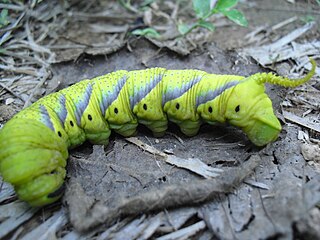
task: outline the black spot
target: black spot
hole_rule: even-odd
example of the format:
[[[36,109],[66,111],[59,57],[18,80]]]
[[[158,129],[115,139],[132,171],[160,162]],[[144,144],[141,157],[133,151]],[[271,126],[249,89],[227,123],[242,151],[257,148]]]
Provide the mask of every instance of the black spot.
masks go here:
[[[58,131],[58,136],[61,137],[62,137],[62,135],[60,131]]]
[[[211,106],[208,107],[208,112],[211,113],[212,113],[213,110]]]
[[[114,113],[117,114],[118,114],[118,108],[114,108]]]
[[[146,110],[147,110],[147,105],[145,104],[143,104],[143,109]]]
[[[89,113],[88,115],[88,120],[91,121],[92,121],[92,117]]]
[[[71,119],[70,122],[71,127],[75,126],[74,125],[73,121]]]
[[[56,190],[50,193],[49,193],[47,197],[49,198],[53,198],[58,197],[62,195],[65,189],[65,184],[62,185]]]
[[[240,105],[237,105],[235,109],[235,112],[239,112],[240,110]]]
[[[176,109],[179,110],[180,106],[180,104],[178,102],[176,105]]]
[[[164,177],[160,177],[157,179],[161,182],[166,182],[167,180],[166,176],[162,176]]]

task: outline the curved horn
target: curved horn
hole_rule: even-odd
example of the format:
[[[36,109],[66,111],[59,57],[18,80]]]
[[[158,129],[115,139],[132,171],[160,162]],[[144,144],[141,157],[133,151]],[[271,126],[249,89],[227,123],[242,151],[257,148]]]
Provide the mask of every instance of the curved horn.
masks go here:
[[[272,73],[259,73],[252,76],[255,78],[256,78],[257,83],[262,84],[267,83],[284,86],[285,87],[296,87],[306,82],[311,79],[312,76],[314,75],[316,67],[316,62],[311,58],[309,58],[310,61],[312,65],[312,68],[306,76],[302,78],[296,79],[290,79],[285,77],[277,76]]]

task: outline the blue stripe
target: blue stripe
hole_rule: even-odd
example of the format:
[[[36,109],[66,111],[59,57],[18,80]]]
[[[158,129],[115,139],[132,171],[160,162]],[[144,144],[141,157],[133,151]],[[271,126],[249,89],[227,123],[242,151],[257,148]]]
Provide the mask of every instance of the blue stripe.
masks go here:
[[[75,114],[77,122],[77,123],[80,127],[81,122],[81,118],[83,114],[89,103],[93,88],[92,89],[92,84],[93,83],[89,82],[87,88],[86,88],[84,93],[82,97],[79,101],[80,102],[75,103]]]
[[[131,109],[133,109],[136,104],[137,104],[152,91],[161,80],[162,80],[163,74],[157,74],[150,80],[152,81],[146,82],[144,86],[140,86],[140,88],[136,88],[138,87],[134,86],[134,91],[132,96],[129,96],[130,104]]]
[[[39,108],[40,108],[41,120],[44,124],[52,130],[54,131],[54,127],[48,112],[45,106],[41,104]]]
[[[67,115],[68,111],[67,113],[66,103],[66,99],[64,95],[63,94],[59,95],[58,100],[58,101],[60,105],[60,108],[58,109],[57,114],[62,125],[63,126],[65,122]]]
[[[205,94],[197,96],[196,101],[196,106],[198,107],[200,105],[213,100],[220,95],[225,91],[230,88],[235,86],[240,83],[239,81],[235,80],[236,81],[232,81],[228,82],[222,86],[214,90],[210,90],[205,93]]]
[[[104,115],[107,108],[117,99],[119,94],[121,90],[125,84],[128,77],[126,76],[128,75],[123,75],[117,82],[117,83],[112,90],[102,91],[102,100],[99,105],[100,105],[100,109],[102,113],[102,115]]]
[[[162,106],[164,106],[166,102],[167,102],[180,97],[190,89],[196,84],[200,82],[203,76],[203,75],[201,76],[197,76],[181,86],[182,87],[176,87],[172,89],[168,89],[164,95],[162,99]]]

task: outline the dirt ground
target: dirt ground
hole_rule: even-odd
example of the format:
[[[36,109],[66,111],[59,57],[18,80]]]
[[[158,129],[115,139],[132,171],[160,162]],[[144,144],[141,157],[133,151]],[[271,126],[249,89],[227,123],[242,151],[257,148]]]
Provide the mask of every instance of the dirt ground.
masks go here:
[[[203,126],[197,136],[189,138],[180,133],[173,123],[163,138],[156,138],[142,126],[134,139],[126,139],[113,133],[107,146],[85,144],[71,151],[67,168],[66,191],[61,201],[42,208],[31,208],[25,203],[18,200],[11,186],[0,179],[0,239],[201,239],[320,239],[320,96],[319,68],[310,82],[293,90],[267,85],[267,92],[272,100],[275,111],[284,126],[279,139],[263,148],[255,147],[241,131],[231,126]],[[199,69],[212,73],[231,74],[248,76],[257,72],[274,71],[279,74],[297,77],[306,74],[309,68],[307,56],[312,56],[320,65],[320,5],[318,1],[283,1],[269,0],[240,1],[237,7],[245,14],[250,25],[246,28],[241,27],[221,16],[214,16],[210,19],[216,26],[214,33],[204,29],[196,29],[186,36],[178,36],[175,23],[195,21],[191,1],[151,1],[141,8],[146,1],[133,1],[124,8],[119,1],[35,1],[24,4],[18,2],[0,3],[0,8],[8,8],[11,13],[10,25],[1,29],[0,50],[0,120],[3,124],[24,107],[45,95],[71,85],[83,79],[91,78],[121,69],[129,70],[162,67],[170,69]],[[155,150],[184,159],[195,161],[207,171],[219,168],[225,172],[212,179],[196,173],[194,169],[181,168],[167,162]],[[153,27],[163,35],[160,39],[132,36],[129,32],[146,26]],[[267,55],[279,54],[269,63]],[[150,152],[146,146],[157,149]]]

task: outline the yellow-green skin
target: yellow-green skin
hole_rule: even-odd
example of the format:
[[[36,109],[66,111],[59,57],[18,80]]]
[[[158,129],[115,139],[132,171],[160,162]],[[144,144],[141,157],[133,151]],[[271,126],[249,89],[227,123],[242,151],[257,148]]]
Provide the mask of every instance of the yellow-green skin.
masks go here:
[[[197,70],[168,70],[160,68],[132,71],[118,71],[89,80],[82,81],[68,88],[44,97],[29,107],[21,111],[0,130],[0,172],[4,180],[13,184],[20,199],[27,201],[33,206],[40,206],[51,203],[60,198],[63,192],[63,184],[66,173],[65,168],[68,155],[68,149],[73,148],[88,140],[94,144],[107,144],[112,129],[123,136],[130,136],[134,134],[139,123],[145,125],[157,136],[164,135],[169,121],[176,123],[184,134],[191,136],[196,135],[203,121],[212,124],[219,122],[223,124],[227,122],[242,129],[255,145],[262,146],[277,139],[281,126],[273,111],[271,99],[265,94],[264,82],[269,82],[289,87],[293,87],[307,81],[314,73],[315,63],[313,62],[313,69],[305,78],[295,81],[285,78],[277,77],[272,74],[256,74],[247,78],[231,75],[216,75]]]

